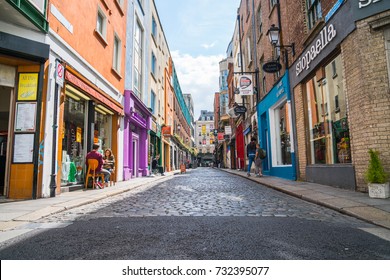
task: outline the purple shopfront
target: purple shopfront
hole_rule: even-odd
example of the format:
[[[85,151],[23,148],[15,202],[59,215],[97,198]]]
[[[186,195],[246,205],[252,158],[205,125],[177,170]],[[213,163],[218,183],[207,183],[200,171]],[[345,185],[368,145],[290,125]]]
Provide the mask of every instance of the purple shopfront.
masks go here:
[[[125,90],[125,100],[124,113],[125,111],[124,128],[124,180],[128,180],[135,177],[148,176],[148,132],[151,128],[151,113],[148,109],[132,91]]]

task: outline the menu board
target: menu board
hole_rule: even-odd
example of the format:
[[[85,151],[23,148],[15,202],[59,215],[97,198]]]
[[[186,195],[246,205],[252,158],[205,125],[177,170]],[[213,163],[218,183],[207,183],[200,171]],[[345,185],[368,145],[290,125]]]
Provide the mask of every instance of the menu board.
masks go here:
[[[18,132],[33,132],[35,131],[36,111],[36,103],[31,103],[33,102],[25,103],[19,102],[17,103],[16,114],[16,118],[15,131]]]
[[[14,150],[13,161],[15,163],[31,163],[33,162],[34,142],[34,134],[14,134],[14,147],[13,152]]]

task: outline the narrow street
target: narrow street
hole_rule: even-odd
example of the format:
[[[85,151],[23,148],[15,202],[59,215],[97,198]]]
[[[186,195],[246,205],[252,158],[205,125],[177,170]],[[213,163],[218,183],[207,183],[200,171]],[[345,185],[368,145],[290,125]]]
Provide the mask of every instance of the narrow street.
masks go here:
[[[271,260],[342,259],[390,259],[390,242],[368,233],[376,226],[317,205],[312,204],[268,188],[246,179],[213,168],[197,168],[186,173],[168,177],[157,182],[142,186],[125,193],[54,215],[47,217],[29,225],[37,230],[1,244],[0,259],[92,259],[124,259],[159,259],[166,260],[181,259],[202,260],[206,259],[227,260],[267,259]]]

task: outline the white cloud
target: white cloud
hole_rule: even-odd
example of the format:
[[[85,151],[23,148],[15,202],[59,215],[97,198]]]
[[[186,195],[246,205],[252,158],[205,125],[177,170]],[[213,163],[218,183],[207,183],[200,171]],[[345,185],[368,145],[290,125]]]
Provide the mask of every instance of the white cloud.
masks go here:
[[[212,42],[214,43],[208,44],[202,44],[201,46],[206,49],[208,49],[214,47],[216,45],[216,41]]]
[[[224,57],[224,55],[213,55],[209,56],[201,55],[195,57],[188,54],[182,54],[178,51],[172,51],[171,53],[180,84],[183,93],[189,93],[192,95],[194,102],[194,117],[196,121],[200,115],[200,110],[206,110],[213,111],[214,93],[219,91],[219,63]]]

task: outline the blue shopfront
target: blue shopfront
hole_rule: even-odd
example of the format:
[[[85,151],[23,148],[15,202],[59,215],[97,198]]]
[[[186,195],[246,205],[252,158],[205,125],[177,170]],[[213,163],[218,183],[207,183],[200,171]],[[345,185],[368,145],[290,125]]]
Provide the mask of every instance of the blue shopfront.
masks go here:
[[[263,174],[292,180],[296,180],[295,156],[293,131],[294,127],[292,120],[291,100],[288,71],[284,75],[279,81],[261,101],[257,106],[257,110],[259,123],[259,134],[260,146],[267,151],[267,157],[263,161]]]

